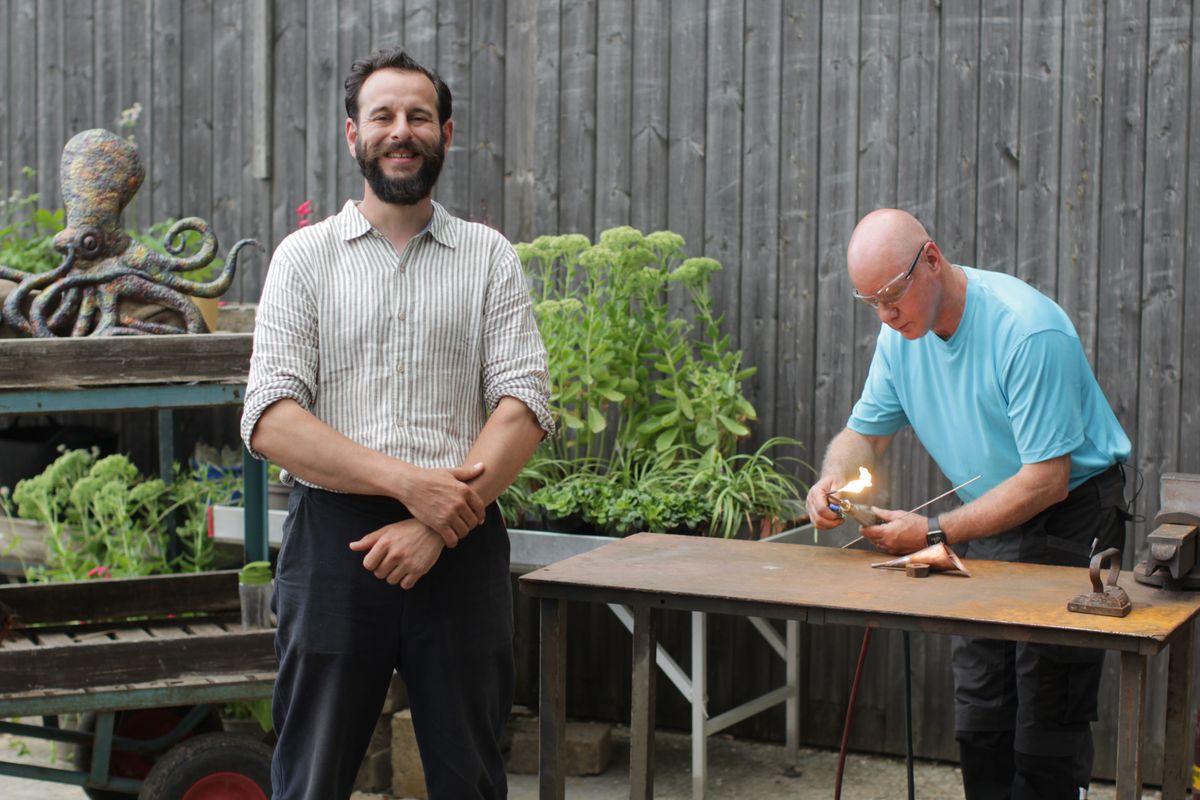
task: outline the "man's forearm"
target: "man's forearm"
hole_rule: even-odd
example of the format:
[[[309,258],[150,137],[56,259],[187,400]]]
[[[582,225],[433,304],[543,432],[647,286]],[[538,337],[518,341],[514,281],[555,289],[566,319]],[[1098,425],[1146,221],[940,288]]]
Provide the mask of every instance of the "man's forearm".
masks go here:
[[[474,443],[464,464],[484,463],[484,472],[468,483],[485,503],[490,503],[502,494],[515,479],[538,446],[545,434],[532,411],[520,400],[506,396],[501,399]]]
[[[1020,525],[1066,497],[1070,471],[1070,456],[1066,455],[1049,461],[1025,465],[1014,475],[972,502],[939,516],[939,523],[952,544],[993,535]]]
[[[399,497],[402,492],[405,472],[411,465],[356,443],[322,421],[292,400],[284,399],[271,404],[258,420],[252,438],[253,448],[306,482],[337,491],[360,494]]]
[[[890,440],[879,437],[867,437],[846,427],[830,442],[822,463],[820,478],[831,478],[839,482],[856,478],[860,466],[872,467],[877,456],[883,452]]]

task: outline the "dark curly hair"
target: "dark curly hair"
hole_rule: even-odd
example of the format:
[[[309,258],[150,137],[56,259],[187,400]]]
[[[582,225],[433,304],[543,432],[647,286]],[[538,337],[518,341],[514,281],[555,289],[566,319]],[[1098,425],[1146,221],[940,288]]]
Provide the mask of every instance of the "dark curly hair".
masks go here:
[[[348,116],[357,123],[358,119],[358,98],[362,85],[371,74],[382,69],[391,69],[421,73],[428,77],[435,87],[438,103],[439,125],[445,124],[452,116],[452,98],[450,89],[436,72],[420,64],[401,48],[396,47],[377,50],[364,58],[355,61],[345,81],[345,107]]]

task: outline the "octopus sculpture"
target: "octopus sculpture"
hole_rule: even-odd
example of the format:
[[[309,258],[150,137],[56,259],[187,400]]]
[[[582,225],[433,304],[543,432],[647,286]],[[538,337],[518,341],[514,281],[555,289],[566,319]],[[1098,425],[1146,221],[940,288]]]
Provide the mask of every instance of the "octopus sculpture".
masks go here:
[[[64,256],[58,268],[35,275],[0,265],[0,277],[18,283],[2,304],[2,321],[21,335],[36,337],[182,333],[203,333],[209,331],[200,311],[188,296],[216,298],[230,288],[242,248],[258,243],[248,238],[233,245],[220,273],[210,281],[192,281],[179,274],[208,266],[217,254],[218,240],[205,221],[194,217],[179,220],[170,229],[163,242],[168,256],[131,239],[121,226],[121,214],[144,181],[145,172],[135,146],[107,130],[95,129],[81,132],[66,142],[61,161],[61,182],[67,225],[54,239],[54,248]],[[177,311],[184,327],[138,319],[122,309],[122,299],[140,301]],[[194,253],[183,255],[189,230],[201,234]]]

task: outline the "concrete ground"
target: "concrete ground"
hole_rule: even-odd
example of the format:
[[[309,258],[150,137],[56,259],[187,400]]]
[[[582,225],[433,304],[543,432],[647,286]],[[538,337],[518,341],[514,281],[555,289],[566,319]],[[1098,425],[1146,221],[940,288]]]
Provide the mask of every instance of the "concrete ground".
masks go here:
[[[801,749],[798,777],[785,774],[787,767],[783,746],[717,736],[709,742],[708,800],[756,798],[763,800],[826,800],[831,796],[837,760],[836,751]],[[907,796],[904,759],[852,754],[847,757],[842,796],[854,800],[892,800]],[[664,800],[686,800],[691,797],[690,744],[687,734],[659,732],[656,737],[656,772],[655,797]],[[614,732],[615,757],[611,766],[600,776],[567,779],[565,795],[573,800],[609,800],[628,796],[628,729],[618,728]],[[962,800],[961,780],[956,765],[923,761],[915,764],[915,796],[924,800]],[[86,800],[80,788],[0,776],[0,798],[7,800]],[[20,756],[12,737],[0,736],[0,761],[44,762],[50,754],[45,744],[27,740],[31,755]],[[511,800],[532,800],[538,796],[536,775],[510,775]],[[1089,796],[1094,800],[1114,800],[1113,784],[1095,783]],[[1159,791],[1144,793],[1145,800],[1160,800]],[[388,797],[384,795],[356,795],[354,800]]]

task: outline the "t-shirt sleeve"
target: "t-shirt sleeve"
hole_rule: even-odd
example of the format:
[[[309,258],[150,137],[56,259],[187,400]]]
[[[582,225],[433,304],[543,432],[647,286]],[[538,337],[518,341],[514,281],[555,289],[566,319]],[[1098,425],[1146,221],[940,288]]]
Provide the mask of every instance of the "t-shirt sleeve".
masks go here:
[[[847,425],[851,430],[866,436],[890,436],[909,423],[903,410],[883,347],[878,342],[862,394],[853,409]]]
[[[1014,438],[1022,463],[1028,464],[1041,462],[1071,453],[1081,445],[1085,438],[1083,412],[1083,388],[1089,369],[1079,341],[1063,332],[1050,330],[1031,334],[1015,347],[1002,374],[1003,386]]]

